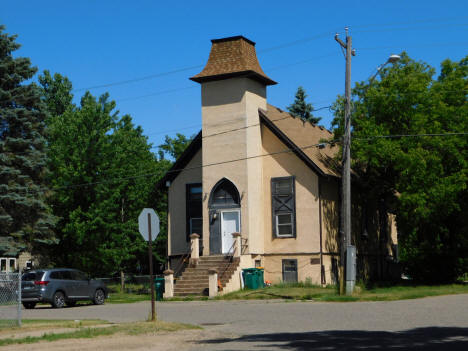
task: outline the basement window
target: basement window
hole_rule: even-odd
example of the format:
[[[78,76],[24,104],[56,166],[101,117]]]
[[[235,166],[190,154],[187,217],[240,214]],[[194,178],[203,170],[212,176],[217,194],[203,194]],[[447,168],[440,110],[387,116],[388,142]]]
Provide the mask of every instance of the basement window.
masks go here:
[[[282,268],[283,282],[286,283],[296,283],[298,280],[297,263],[297,259],[284,259],[286,260],[282,260]]]

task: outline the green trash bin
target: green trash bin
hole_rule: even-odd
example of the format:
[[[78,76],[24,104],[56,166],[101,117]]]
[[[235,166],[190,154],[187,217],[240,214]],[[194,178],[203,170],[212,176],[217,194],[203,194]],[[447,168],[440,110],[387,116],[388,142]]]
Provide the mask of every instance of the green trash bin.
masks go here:
[[[243,274],[244,284],[245,288],[252,289],[258,289],[259,287],[258,283],[259,279],[258,278],[257,269],[255,268],[246,268],[248,269],[243,269]]]
[[[155,295],[157,301],[162,301],[163,299],[163,295],[165,287],[165,278],[161,277],[157,277],[154,279]]]
[[[263,288],[265,286],[264,279],[264,269],[262,268],[258,268],[256,269],[257,271],[258,287],[261,288]]]

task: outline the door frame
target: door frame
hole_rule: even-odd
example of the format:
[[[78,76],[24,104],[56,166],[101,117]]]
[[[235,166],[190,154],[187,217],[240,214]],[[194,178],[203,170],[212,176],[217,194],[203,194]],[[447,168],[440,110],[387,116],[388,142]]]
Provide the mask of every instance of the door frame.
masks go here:
[[[221,238],[221,254],[225,254],[229,252],[225,252],[224,248],[223,233],[223,213],[228,212],[237,212],[238,216],[238,225],[239,227],[238,232],[241,232],[241,209],[239,208],[233,208],[229,209],[221,209],[219,210],[220,218],[220,224],[221,228],[220,232]],[[227,251],[231,248],[226,248]],[[234,244],[234,239],[233,242]]]

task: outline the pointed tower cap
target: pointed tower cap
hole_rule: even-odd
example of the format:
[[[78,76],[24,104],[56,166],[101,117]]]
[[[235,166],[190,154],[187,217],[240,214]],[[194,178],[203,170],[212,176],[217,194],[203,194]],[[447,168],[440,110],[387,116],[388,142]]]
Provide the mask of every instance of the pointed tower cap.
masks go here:
[[[269,78],[263,71],[257,59],[255,48],[255,43],[248,39],[242,36],[231,37],[211,40],[212,46],[208,61],[202,72],[190,78],[192,80],[199,83],[218,80],[226,79],[234,77],[248,77],[258,81],[266,85],[273,85],[277,83]]]

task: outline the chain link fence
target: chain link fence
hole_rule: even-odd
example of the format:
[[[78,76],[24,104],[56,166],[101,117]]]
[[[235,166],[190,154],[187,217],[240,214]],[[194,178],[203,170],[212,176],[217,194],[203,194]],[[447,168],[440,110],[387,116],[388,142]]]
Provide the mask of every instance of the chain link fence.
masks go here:
[[[21,326],[21,273],[0,273],[0,328],[7,328]]]

